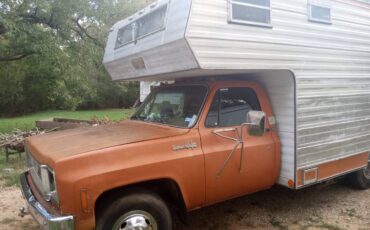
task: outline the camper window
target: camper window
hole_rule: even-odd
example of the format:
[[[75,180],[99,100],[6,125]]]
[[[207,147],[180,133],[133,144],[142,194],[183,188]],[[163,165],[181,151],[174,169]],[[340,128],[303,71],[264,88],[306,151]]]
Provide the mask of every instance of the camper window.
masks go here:
[[[331,8],[329,7],[322,6],[311,4],[309,4],[308,7],[309,22],[310,21],[322,23],[331,24]]]
[[[165,5],[161,7],[148,14],[141,18],[137,21],[138,28],[137,35],[137,39],[138,39],[156,32],[164,28],[165,26],[165,21],[167,9],[167,5]]]
[[[134,41],[134,24],[132,23],[128,25],[119,29],[117,37],[116,45],[116,49],[129,43]]]
[[[165,22],[167,10],[167,5],[165,5],[152,10],[150,13],[145,15],[133,22],[119,29],[117,36],[116,44],[115,48],[117,49],[123,46],[142,38],[149,35],[157,32],[165,28]]]
[[[229,0],[229,22],[233,23],[237,23],[250,25],[263,26],[271,27],[271,4],[270,0]]]

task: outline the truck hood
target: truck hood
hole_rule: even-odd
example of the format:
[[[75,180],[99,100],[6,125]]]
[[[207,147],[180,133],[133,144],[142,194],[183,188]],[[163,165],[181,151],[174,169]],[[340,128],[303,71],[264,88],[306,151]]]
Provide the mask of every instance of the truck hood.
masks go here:
[[[61,131],[33,137],[27,139],[27,148],[39,162],[53,166],[55,162],[76,155],[106,148],[144,141],[176,136],[179,135],[186,134],[188,130],[152,124],[136,121],[127,120],[113,125],[106,125],[94,127],[83,128]]]

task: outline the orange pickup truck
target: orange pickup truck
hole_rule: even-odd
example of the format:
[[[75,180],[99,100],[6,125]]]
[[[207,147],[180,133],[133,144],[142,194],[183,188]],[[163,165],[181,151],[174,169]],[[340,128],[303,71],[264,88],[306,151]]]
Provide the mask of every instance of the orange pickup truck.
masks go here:
[[[172,216],[177,213],[183,220],[189,211],[229,199],[266,189],[276,184],[293,189],[298,189],[345,176],[357,188],[365,189],[370,187],[370,99],[370,39],[368,30],[370,5],[356,0],[338,0],[328,4],[321,1],[249,0],[156,0],[134,14],[117,22],[110,30],[103,60],[105,68],[114,81],[138,81],[147,86],[165,81],[174,82],[154,89],[147,98],[150,88],[142,87],[141,97],[146,99],[129,120],[113,125],[78,129],[58,132],[28,139],[26,145],[29,170],[21,176],[22,191],[27,201],[28,210],[45,229],[109,229],[135,229],[168,230],[173,228]]]
[[[177,214],[184,219],[187,212],[222,201],[267,189],[277,183],[281,167],[281,148],[273,111],[267,93],[259,84],[243,81],[228,81],[209,80],[205,81],[186,81],[156,87],[130,119],[119,124],[70,130],[29,138],[26,143],[28,171],[21,175],[22,190],[27,202],[29,212],[45,229],[137,229],[166,230],[173,229],[172,215]],[[370,178],[369,167],[365,170],[368,160],[368,152],[348,159],[339,167],[359,170],[350,175],[358,187],[366,188],[370,187]],[[323,165],[321,171],[329,170],[333,165]],[[312,179],[312,170],[307,172],[306,179]],[[290,181],[287,185],[293,188],[295,182]]]

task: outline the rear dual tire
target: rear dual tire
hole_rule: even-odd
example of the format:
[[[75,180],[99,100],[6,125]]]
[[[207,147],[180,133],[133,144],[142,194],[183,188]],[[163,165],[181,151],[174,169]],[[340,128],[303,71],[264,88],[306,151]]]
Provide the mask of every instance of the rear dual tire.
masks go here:
[[[349,184],[353,187],[357,189],[363,190],[368,189],[370,188],[370,163],[369,163],[367,168],[353,173],[349,175],[348,176],[347,180]]]

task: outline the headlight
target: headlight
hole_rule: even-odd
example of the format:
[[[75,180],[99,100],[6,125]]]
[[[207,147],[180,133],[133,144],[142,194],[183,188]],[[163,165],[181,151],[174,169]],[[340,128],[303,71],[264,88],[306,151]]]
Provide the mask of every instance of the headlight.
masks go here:
[[[55,179],[55,175],[54,171],[47,166],[45,165],[41,165],[40,167],[41,181],[44,192],[44,197],[47,201],[51,201],[51,199],[52,199],[58,203],[59,201],[56,186]]]
[[[54,171],[49,167],[46,165],[42,165],[38,163],[26,149],[27,155],[27,166],[31,175],[32,179],[40,193],[42,193],[43,196],[46,201],[50,201],[52,200],[58,203],[59,203],[59,199],[57,191],[55,175]]]

